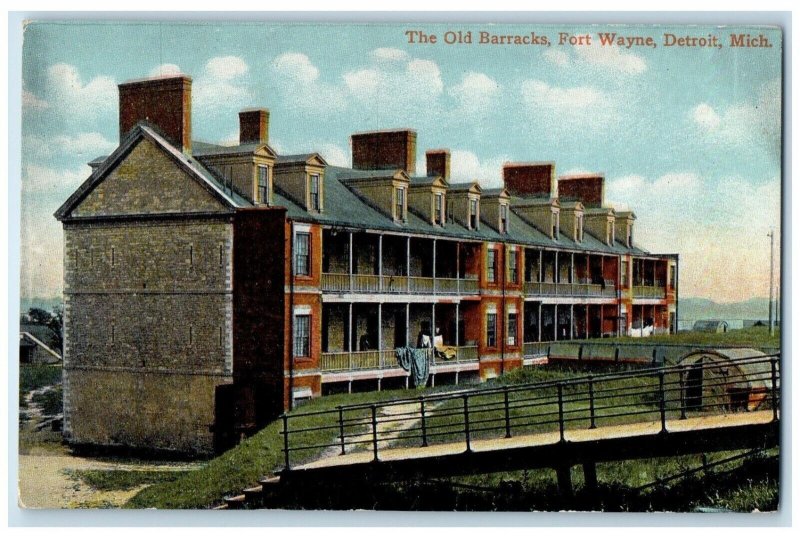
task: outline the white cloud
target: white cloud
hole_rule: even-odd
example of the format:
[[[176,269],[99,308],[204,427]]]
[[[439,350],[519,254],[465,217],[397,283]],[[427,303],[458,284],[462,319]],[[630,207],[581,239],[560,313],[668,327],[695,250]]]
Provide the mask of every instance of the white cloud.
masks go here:
[[[522,83],[521,89],[523,100],[530,108],[545,107],[560,112],[573,112],[577,110],[582,113],[589,107],[596,107],[603,104],[606,99],[603,93],[593,87],[587,86],[571,87],[567,88],[552,86],[540,80],[527,80]]]
[[[698,104],[689,111],[689,118],[703,136],[712,143],[730,146],[746,146],[759,145],[774,153],[777,158],[780,154],[781,114],[781,88],[780,79],[775,79],[762,86],[754,100],[716,109],[707,103]]]
[[[354,95],[363,99],[369,98],[377,93],[381,80],[381,73],[375,69],[362,69],[349,72],[343,75],[344,82],[348,90]]]
[[[346,167],[350,166],[351,158],[347,151],[335,144],[331,143],[323,143],[317,150],[330,165],[337,166]]]
[[[559,67],[578,67],[596,70],[600,68],[603,72],[616,76],[621,74],[626,75],[635,75],[644,72],[647,68],[647,64],[643,58],[631,52],[626,52],[618,46],[603,46],[596,42],[591,45],[572,47],[573,55],[568,54],[562,50],[554,49],[549,49],[542,53],[542,57],[549,62]]]
[[[681,256],[681,295],[711,297],[723,301],[739,301],[755,296],[766,296],[768,292],[769,241],[765,238],[770,226],[780,229],[780,178],[755,181],[734,177],[713,181],[696,173],[683,171],[651,178],[635,175],[614,178],[607,182],[606,192],[608,203],[618,209],[631,209],[636,213],[635,240],[651,252],[679,252]],[[620,200],[626,203],[616,203],[609,200]]]
[[[451,181],[458,182],[478,180],[482,187],[487,188],[494,188],[502,185],[502,165],[510,159],[506,156],[500,156],[486,159],[481,161],[475,153],[467,150],[453,150],[451,153]],[[422,167],[418,172],[424,171],[424,161]]]
[[[24,109],[44,109],[49,107],[49,103],[45,100],[41,99],[31,92],[23,88],[22,97],[22,104]]]
[[[113,109],[117,104],[117,87],[113,78],[106,76],[98,76],[85,83],[76,67],[65,63],[60,63],[49,67],[47,73],[46,102],[60,113],[81,119],[92,120]]]
[[[51,195],[59,193],[64,193],[68,194],[76,190],[83,181],[88,178],[91,172],[90,167],[84,165],[77,170],[58,170],[33,164],[30,164],[24,167],[22,178],[22,189],[24,193]]]
[[[392,48],[380,48],[373,50],[370,54],[373,58],[377,60],[388,61],[401,61],[405,60],[409,57],[408,53],[400,49]]]
[[[149,72],[148,76],[153,77],[173,75],[177,75],[182,73],[180,67],[175,64],[167,63],[166,64],[162,64],[155,67]]]
[[[195,82],[193,88],[193,98],[197,105],[194,109],[202,114],[219,110],[227,110],[245,105],[251,98],[251,93],[247,87],[245,77],[249,70],[248,66],[241,58],[234,56],[212,57],[206,64],[202,73]]]
[[[37,161],[54,157],[79,157],[91,159],[103,154],[108,154],[116,147],[116,143],[109,140],[99,133],[95,132],[87,132],[72,136],[66,135],[60,135],[49,138],[33,135],[22,137],[22,149],[25,155]]]
[[[311,83],[318,79],[319,75],[319,69],[313,65],[309,57],[305,54],[294,52],[287,52],[276,57],[272,64],[274,70],[279,75],[298,82],[306,84]]]
[[[496,81],[483,73],[469,72],[462,77],[460,83],[450,88],[448,92],[459,104],[459,109],[464,112],[471,113],[488,113],[492,101],[500,91],[500,87]]]

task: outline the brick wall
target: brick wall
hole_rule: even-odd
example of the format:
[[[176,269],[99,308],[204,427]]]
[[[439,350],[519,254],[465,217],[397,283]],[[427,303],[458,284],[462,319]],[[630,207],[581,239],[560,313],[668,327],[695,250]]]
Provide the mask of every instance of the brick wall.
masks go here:
[[[352,135],[351,140],[352,145],[353,169],[402,169],[412,176],[416,174],[416,132],[411,130],[400,130],[398,131],[387,131],[356,134]]]
[[[601,174],[588,176],[566,177],[559,178],[558,183],[558,196],[564,198],[572,198],[580,200],[587,207],[601,207],[603,203],[604,193],[604,178]]]
[[[153,125],[178,147],[186,151],[191,151],[191,78],[184,76],[147,80],[119,84],[119,123],[121,140],[139,121],[146,121]]]

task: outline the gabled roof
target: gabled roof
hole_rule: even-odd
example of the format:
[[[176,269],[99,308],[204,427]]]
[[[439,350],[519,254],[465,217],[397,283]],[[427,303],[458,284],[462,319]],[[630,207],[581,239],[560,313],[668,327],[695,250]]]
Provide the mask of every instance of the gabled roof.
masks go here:
[[[490,198],[495,197],[510,198],[510,193],[503,187],[498,188],[484,189],[482,192],[482,198]]]
[[[264,153],[268,156],[273,157],[277,157],[276,153],[266,142],[258,142],[234,145],[235,146],[226,146],[198,141],[192,141],[192,155],[199,158],[204,157],[236,155],[251,155],[259,153]]]
[[[20,323],[20,333],[28,333],[49,347],[56,347],[58,344],[58,335],[48,326],[35,323]]]
[[[448,185],[446,181],[440,176],[414,176],[409,178],[410,187],[437,187],[446,188]]]
[[[481,194],[483,190],[477,180],[469,182],[450,183],[448,187],[448,191],[452,193],[471,192]]]
[[[321,155],[317,153],[308,153],[306,154],[282,155],[277,157],[276,161],[276,165],[303,164],[308,164],[320,166],[327,166],[327,162],[323,159]]]
[[[368,170],[361,170],[342,169],[337,175],[338,179],[343,182],[348,183],[368,182],[374,180],[389,179],[409,182],[410,178],[404,170],[400,169]]]
[[[512,196],[511,201],[512,208],[515,207],[521,208],[528,207],[536,207],[545,206],[560,207],[560,202],[558,198],[544,197],[526,197]]]
[[[20,334],[20,345],[26,347],[39,346],[56,359],[61,360],[60,354],[45,343],[41,340],[29,332],[21,331]]]
[[[585,209],[585,214],[588,216],[613,216],[616,214],[615,210],[611,207],[593,207]]]
[[[103,181],[130,152],[140,140],[147,139],[151,141],[170,157],[194,179],[209,191],[212,195],[229,208],[245,207],[251,205],[248,201],[234,192],[229,190],[207,169],[197,160],[186,155],[171,144],[152,127],[143,122],[136,125],[124,138],[117,149],[110,155],[103,162],[65,202],[54,214],[59,221],[67,218],[72,211],[99,183]]]

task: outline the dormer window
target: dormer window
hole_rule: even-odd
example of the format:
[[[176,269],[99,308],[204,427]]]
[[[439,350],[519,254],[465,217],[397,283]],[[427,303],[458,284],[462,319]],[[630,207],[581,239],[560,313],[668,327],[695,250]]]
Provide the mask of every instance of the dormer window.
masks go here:
[[[257,203],[264,204],[270,204],[269,189],[269,168],[265,165],[258,165],[257,192]]]
[[[444,195],[441,193],[436,193],[434,200],[434,224],[443,224],[444,204]]]
[[[469,210],[469,227],[474,230],[478,228],[479,202],[477,199],[470,199]]]
[[[395,220],[406,222],[405,190],[405,187],[395,187],[395,210],[394,214]]]
[[[320,198],[320,174],[312,174],[310,177],[310,198],[309,209],[313,211],[321,211]]]
[[[500,204],[499,209],[499,229],[500,233],[508,233],[508,206],[504,204]]]

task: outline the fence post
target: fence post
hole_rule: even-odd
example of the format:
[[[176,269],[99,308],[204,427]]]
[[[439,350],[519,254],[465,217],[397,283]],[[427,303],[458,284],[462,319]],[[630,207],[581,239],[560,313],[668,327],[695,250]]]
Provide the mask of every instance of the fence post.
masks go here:
[[[284,470],[286,471],[290,470],[289,442],[288,431],[288,416],[285,412],[282,415],[283,426],[284,442],[284,453],[285,465]]]
[[[372,429],[373,445],[373,449],[374,461],[378,461],[378,446],[377,429],[377,425],[376,404],[371,404]]]
[[[614,360],[615,362],[619,362],[619,346],[615,346],[615,351]]]
[[[583,352],[583,345],[579,345],[578,361],[580,361],[582,360]]]
[[[505,418],[505,427],[506,433],[505,438],[512,438],[511,431],[510,421],[509,398],[509,389],[506,385],[504,388],[504,396]]]
[[[589,393],[590,415],[590,429],[595,429],[596,427],[595,405],[594,398],[594,385],[593,378],[590,374],[588,377]]]
[[[345,444],[345,439],[343,419],[343,409],[341,405],[337,407],[338,411],[339,425],[340,437],[341,455],[345,455],[346,451]]]
[[[548,362],[549,362],[551,354],[551,347],[552,346],[548,345],[547,352],[547,356]]]
[[[469,418],[468,395],[464,395],[463,398],[464,419],[465,429],[466,451],[471,452],[470,427]]]
[[[685,366],[680,369],[679,375],[680,401],[680,409],[681,413],[680,415],[680,419],[683,420],[687,418],[686,414],[685,395],[685,374],[686,368]]]
[[[557,385],[558,397],[558,408],[559,424],[560,442],[564,442],[565,440],[564,432],[565,428],[564,420],[563,397],[563,382],[559,382]]]
[[[666,423],[665,388],[665,384],[664,379],[665,375],[663,371],[659,371],[659,376],[660,406],[661,429],[661,433],[667,433]]]
[[[777,387],[777,363],[778,359],[776,355],[771,358],[771,377],[772,383],[771,392],[773,412],[773,421],[778,421],[778,402],[777,398],[778,394]]]
[[[651,365],[654,366],[656,365],[657,352],[657,348],[655,346],[653,349],[652,356],[652,360]]]
[[[428,447],[427,438],[426,420],[425,409],[425,401],[424,397],[420,397],[421,417],[422,441],[422,447]]]

